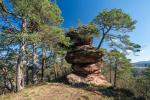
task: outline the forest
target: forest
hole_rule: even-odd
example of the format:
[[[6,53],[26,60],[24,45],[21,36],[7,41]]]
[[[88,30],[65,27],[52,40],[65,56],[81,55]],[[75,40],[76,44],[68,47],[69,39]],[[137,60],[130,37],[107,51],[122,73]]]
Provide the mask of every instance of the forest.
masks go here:
[[[32,87],[36,86],[40,84],[50,83],[60,83],[65,85],[90,91],[97,91],[103,95],[111,98],[110,100],[150,100],[150,67],[142,71],[138,71],[133,69],[133,65],[131,61],[127,56],[129,53],[128,51],[132,52],[135,55],[142,50],[140,44],[135,43],[131,40],[129,35],[126,33],[132,32],[136,27],[137,21],[133,19],[130,15],[121,9],[115,8],[109,10],[105,9],[101,11],[87,24],[83,24],[81,19],[77,21],[78,27],[71,27],[66,29],[62,24],[65,21],[62,15],[62,12],[55,0],[0,0],[0,99],[4,96],[12,93],[17,94],[24,90],[28,87]],[[96,79],[100,73],[105,76],[99,76],[105,78],[98,79],[97,84],[95,81],[87,82],[85,78],[82,82],[82,78],[84,78],[93,73],[95,74],[91,77]],[[91,99],[84,97],[84,99],[63,99],[67,100],[102,100],[100,99]],[[99,37],[98,46],[94,46],[93,40]],[[105,82],[110,85],[105,86],[101,85],[101,82]],[[14,99],[17,100],[36,100],[34,99]],[[44,100],[57,100],[53,99],[42,99]],[[13,99],[5,99],[8,100],[15,100]],[[95,73],[92,71],[95,70]],[[63,100],[61,99],[56,99],[59,100]],[[4,98],[1,100],[5,100]]]

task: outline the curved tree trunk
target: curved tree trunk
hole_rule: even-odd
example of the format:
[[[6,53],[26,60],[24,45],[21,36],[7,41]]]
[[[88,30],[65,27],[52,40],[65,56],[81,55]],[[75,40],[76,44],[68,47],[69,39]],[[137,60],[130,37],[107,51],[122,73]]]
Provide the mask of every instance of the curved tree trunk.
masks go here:
[[[24,87],[24,71],[23,73],[24,67],[24,63],[23,65],[24,61],[24,56],[23,58],[25,49],[25,44],[22,44],[20,48],[21,48],[20,53],[19,51],[19,56],[17,61],[16,74],[16,91],[19,91],[23,89]]]
[[[23,37],[24,34],[27,30],[26,25],[27,27],[27,20],[24,18],[22,21],[22,34],[21,32],[22,36],[20,47],[19,54],[17,62],[16,71],[16,90],[17,92],[23,89],[24,87],[24,71],[25,67],[24,69],[25,65],[24,67],[25,59],[25,51],[26,43],[24,35]]]

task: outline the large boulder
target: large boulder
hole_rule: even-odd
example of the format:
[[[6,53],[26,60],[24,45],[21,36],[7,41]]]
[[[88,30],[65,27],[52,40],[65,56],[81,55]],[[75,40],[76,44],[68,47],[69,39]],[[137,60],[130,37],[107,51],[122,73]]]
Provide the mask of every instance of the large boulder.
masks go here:
[[[66,57],[66,61],[71,64],[91,64],[99,62],[102,60],[103,54],[101,51],[87,46],[88,45],[84,45],[84,46],[77,47],[76,49],[71,51],[67,53]]]
[[[91,35],[97,33],[98,30],[97,29],[95,30],[96,26],[94,29],[94,27],[90,25],[91,26],[83,26],[76,29],[71,29],[66,35],[66,36],[71,38],[69,39],[73,41],[72,42],[70,46],[69,50],[67,53],[65,58],[68,63],[72,64],[72,73],[67,76],[68,82],[74,84],[78,83],[91,84],[99,86],[108,86],[110,85],[106,80],[102,74],[101,76],[101,68],[104,66],[103,61],[104,51],[103,49],[99,49],[92,47],[92,43],[93,35]]]

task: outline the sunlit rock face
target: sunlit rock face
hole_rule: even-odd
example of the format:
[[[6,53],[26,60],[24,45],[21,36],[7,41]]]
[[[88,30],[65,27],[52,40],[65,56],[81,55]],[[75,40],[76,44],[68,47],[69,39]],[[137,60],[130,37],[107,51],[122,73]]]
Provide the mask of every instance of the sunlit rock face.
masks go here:
[[[78,39],[74,39],[75,43],[71,46],[74,47],[69,51],[67,53],[66,58],[65,58],[68,63],[72,64],[72,70],[73,70],[71,74],[67,76],[69,83],[76,84],[81,83],[88,84],[92,84],[98,86],[110,86],[110,83],[106,81],[105,77],[102,75],[101,74],[101,68],[104,67],[103,61],[103,57],[104,55],[102,51],[93,47],[92,46],[90,40],[91,42],[91,38],[89,38],[85,40],[82,41],[79,36],[78,38],[76,37]],[[73,34],[78,34],[74,32],[76,31],[74,31],[70,33],[71,36],[74,36]],[[69,35],[69,33],[67,34]],[[77,33],[79,34],[81,33]],[[70,37],[72,38],[74,37]]]

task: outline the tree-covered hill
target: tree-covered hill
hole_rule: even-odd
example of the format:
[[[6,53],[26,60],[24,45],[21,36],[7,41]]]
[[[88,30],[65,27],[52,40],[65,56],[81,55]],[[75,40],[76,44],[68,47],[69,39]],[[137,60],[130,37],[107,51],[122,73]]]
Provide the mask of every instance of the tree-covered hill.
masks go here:
[[[150,65],[150,61],[138,61],[140,62],[133,63],[133,67],[138,67],[136,68],[140,67],[138,68],[143,67],[143,68],[146,67],[146,68]]]

